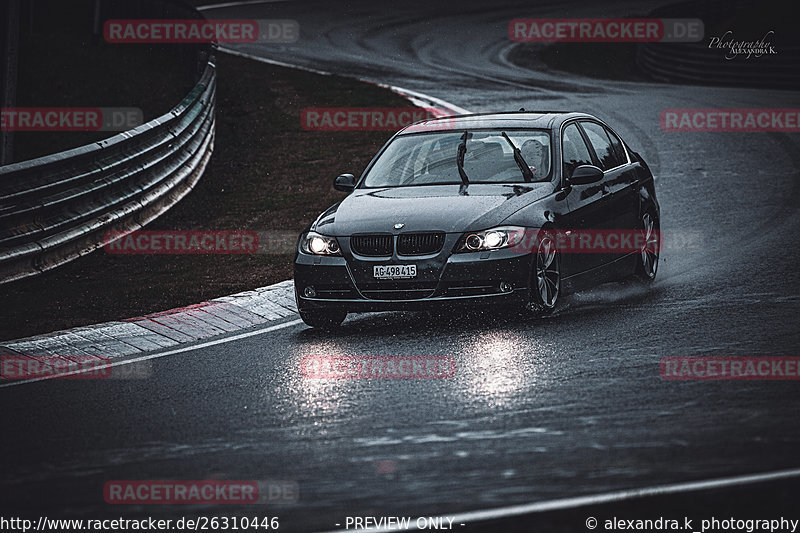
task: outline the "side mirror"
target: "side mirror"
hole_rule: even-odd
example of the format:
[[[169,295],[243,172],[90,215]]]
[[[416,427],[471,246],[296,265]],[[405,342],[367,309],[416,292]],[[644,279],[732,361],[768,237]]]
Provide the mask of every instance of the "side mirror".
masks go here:
[[[593,165],[579,165],[573,172],[568,181],[573,184],[580,185],[595,183],[601,180],[604,175],[603,171],[599,168]]]
[[[349,193],[353,192],[355,185],[356,180],[353,174],[342,174],[337,177],[334,182],[334,188],[337,190]]]

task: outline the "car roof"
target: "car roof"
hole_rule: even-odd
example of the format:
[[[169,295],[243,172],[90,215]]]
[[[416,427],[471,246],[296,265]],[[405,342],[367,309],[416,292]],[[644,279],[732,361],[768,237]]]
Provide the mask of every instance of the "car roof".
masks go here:
[[[553,127],[557,127],[566,120],[574,118],[588,118],[598,120],[591,115],[579,112],[557,111],[515,111],[517,112],[484,113],[441,117],[419,121],[412,124],[400,131],[398,135],[413,133],[454,130],[520,128],[549,129]]]

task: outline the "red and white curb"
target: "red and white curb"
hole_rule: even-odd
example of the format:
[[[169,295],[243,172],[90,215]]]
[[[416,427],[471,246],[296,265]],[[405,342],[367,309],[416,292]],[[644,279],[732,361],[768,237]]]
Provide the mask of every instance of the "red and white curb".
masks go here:
[[[277,284],[216,299],[189,306],[129,319],[76,328],[20,339],[0,342],[0,355],[49,356],[67,359],[71,356],[94,356],[111,359],[155,351],[280,320],[296,315],[297,311],[294,297],[293,281],[289,280]]]

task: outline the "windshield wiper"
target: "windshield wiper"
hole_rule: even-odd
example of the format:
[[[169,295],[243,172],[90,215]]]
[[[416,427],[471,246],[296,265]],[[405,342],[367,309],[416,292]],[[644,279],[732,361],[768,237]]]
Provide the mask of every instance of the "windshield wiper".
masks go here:
[[[460,177],[464,186],[469,185],[469,180],[467,175],[464,169],[464,159],[467,149],[466,144],[469,137],[469,132],[465,131],[461,138],[461,142],[458,147],[457,160],[457,166]]]
[[[514,144],[506,133],[507,132],[501,132],[502,135],[513,149],[514,160],[517,164],[522,172],[523,175],[526,182],[532,182],[534,178],[533,174],[530,168],[527,164],[522,155],[518,147]]]

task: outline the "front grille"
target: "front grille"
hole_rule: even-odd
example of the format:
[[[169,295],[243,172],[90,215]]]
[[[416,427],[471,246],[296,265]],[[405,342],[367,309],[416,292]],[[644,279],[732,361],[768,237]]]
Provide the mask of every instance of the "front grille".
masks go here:
[[[376,257],[391,256],[393,247],[393,236],[389,235],[357,235],[350,238],[350,242],[352,250],[359,255]]]
[[[379,300],[410,300],[427,298],[433,295],[437,285],[437,281],[383,281],[377,282],[360,284],[359,289],[365,298]]]
[[[326,299],[351,299],[359,297],[352,287],[348,284],[326,284],[324,285],[316,286],[317,298]]]
[[[403,234],[398,237],[397,248],[397,253],[404,256],[423,255],[438,253],[443,247],[445,240],[445,234],[440,232],[437,233]]]
[[[376,300],[410,300],[423,299],[432,296],[434,291],[431,289],[409,289],[411,290],[395,291],[389,291],[385,290],[377,291],[362,291],[362,293],[366,298]]]
[[[485,282],[478,282],[476,283],[471,283],[451,284],[445,288],[443,295],[447,297],[458,297],[479,296],[495,294],[500,294],[499,283],[486,284]]]

